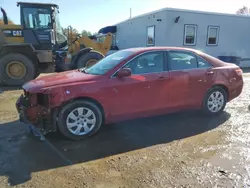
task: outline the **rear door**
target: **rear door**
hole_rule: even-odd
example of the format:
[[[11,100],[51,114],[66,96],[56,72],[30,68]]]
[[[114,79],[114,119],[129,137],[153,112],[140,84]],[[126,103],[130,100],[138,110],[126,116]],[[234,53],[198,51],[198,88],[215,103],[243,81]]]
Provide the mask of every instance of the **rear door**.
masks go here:
[[[176,51],[168,51],[168,64],[170,72],[170,90],[169,92],[171,104],[171,108],[178,109],[176,110],[181,109],[185,107],[190,103],[190,99],[189,95],[190,91],[190,83],[191,85],[190,78],[190,74],[192,70],[196,68],[197,64],[196,63],[192,63],[191,64],[190,59],[195,58],[189,53],[185,51],[182,51],[178,50]]]
[[[178,50],[176,51],[168,51],[168,63],[170,71],[170,75],[171,85],[170,95],[171,107],[176,109],[190,107],[198,106],[200,105],[204,95],[212,83],[212,80],[214,73],[210,64],[201,58],[197,56],[194,53],[186,51]]]
[[[215,79],[216,74],[216,70],[214,70],[212,65],[208,62],[199,56],[196,56],[197,66],[197,68],[195,69],[190,70],[190,75],[189,73],[190,79],[189,77],[190,83],[190,91],[189,95],[190,99],[190,105],[196,107],[200,107],[202,104],[203,99],[208,89],[211,88]]]

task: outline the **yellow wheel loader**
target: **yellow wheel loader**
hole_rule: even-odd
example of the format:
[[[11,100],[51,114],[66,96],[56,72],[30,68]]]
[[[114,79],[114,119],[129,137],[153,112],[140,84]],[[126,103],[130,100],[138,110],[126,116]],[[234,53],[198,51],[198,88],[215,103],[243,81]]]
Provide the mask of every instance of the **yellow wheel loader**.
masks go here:
[[[0,85],[13,86],[21,86],[26,82],[35,78],[41,73],[54,72],[56,68],[60,71],[64,70],[66,60],[71,60],[68,64],[70,69],[81,68],[86,65],[90,66],[90,61],[96,62],[105,56],[111,45],[112,34],[107,34],[106,40],[102,44],[87,37],[78,36],[74,41],[68,39],[64,34],[59,19],[59,8],[57,4],[40,3],[18,2],[16,6],[20,6],[20,15],[21,23],[20,25],[8,24],[8,20],[6,12],[1,8],[4,24],[0,24]],[[91,61],[86,56],[91,57]]]
[[[109,32],[105,34],[100,34],[93,36],[83,36],[79,34],[75,33],[73,33],[72,28],[70,25],[68,28],[68,48],[67,53],[64,59],[64,70],[79,68],[92,66],[92,65],[96,63],[101,59],[105,57],[105,56],[109,51],[111,47],[112,43],[112,33]],[[57,67],[59,67],[60,63],[59,64]]]

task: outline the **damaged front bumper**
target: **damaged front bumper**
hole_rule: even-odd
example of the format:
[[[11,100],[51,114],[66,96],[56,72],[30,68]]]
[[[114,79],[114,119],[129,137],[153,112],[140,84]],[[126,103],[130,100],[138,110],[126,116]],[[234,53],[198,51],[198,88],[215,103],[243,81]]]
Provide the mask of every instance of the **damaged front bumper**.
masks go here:
[[[16,103],[16,108],[18,112],[19,116],[20,123],[21,122],[22,122],[26,124],[29,124],[30,123],[25,113],[26,108],[27,110],[28,104],[27,106],[28,101],[22,94],[18,99]]]
[[[32,130],[36,129],[43,135],[47,134],[49,132],[55,132],[56,130],[56,118],[54,122],[52,117],[58,117],[52,114],[55,114],[56,110],[52,113],[51,109],[48,108],[40,105],[35,102],[32,103],[31,101],[37,101],[38,100],[34,100],[38,96],[33,94],[34,95],[30,97],[22,95],[19,97],[16,103],[16,108],[18,112],[20,122],[22,122],[29,125],[30,129]],[[32,100],[30,99],[33,98]]]

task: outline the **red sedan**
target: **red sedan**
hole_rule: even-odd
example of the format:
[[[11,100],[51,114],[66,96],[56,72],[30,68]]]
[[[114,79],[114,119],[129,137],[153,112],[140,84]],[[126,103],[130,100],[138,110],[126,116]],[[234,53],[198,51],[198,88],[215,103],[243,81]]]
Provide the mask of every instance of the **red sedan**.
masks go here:
[[[94,134],[98,131],[101,125],[134,118],[138,118],[164,114],[177,111],[191,109],[202,109],[206,114],[213,115],[219,114],[224,110],[226,103],[240,95],[243,87],[242,70],[234,64],[226,63],[197,50],[183,48],[163,47],[155,47],[151,48],[134,48],[119,51],[101,60],[96,64],[89,68],[70,71],[42,77],[27,83],[23,86],[24,93],[17,102],[17,109],[20,114],[21,121],[31,123],[45,133],[52,131],[60,130],[62,134],[71,139],[78,140]]]

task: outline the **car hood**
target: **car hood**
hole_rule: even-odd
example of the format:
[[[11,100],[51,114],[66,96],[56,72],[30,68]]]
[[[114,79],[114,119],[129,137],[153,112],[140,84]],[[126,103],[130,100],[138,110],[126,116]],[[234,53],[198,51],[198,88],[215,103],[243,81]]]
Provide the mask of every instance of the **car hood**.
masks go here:
[[[44,76],[38,78],[34,80],[30,81],[23,85],[23,89],[24,89],[29,92],[38,92],[43,89],[48,89],[52,87],[60,87],[60,85],[62,85],[79,82],[84,82],[93,80],[97,78],[99,76],[95,75],[92,75],[81,72],[77,70],[72,70],[74,71],[69,71],[58,73],[54,73]]]

